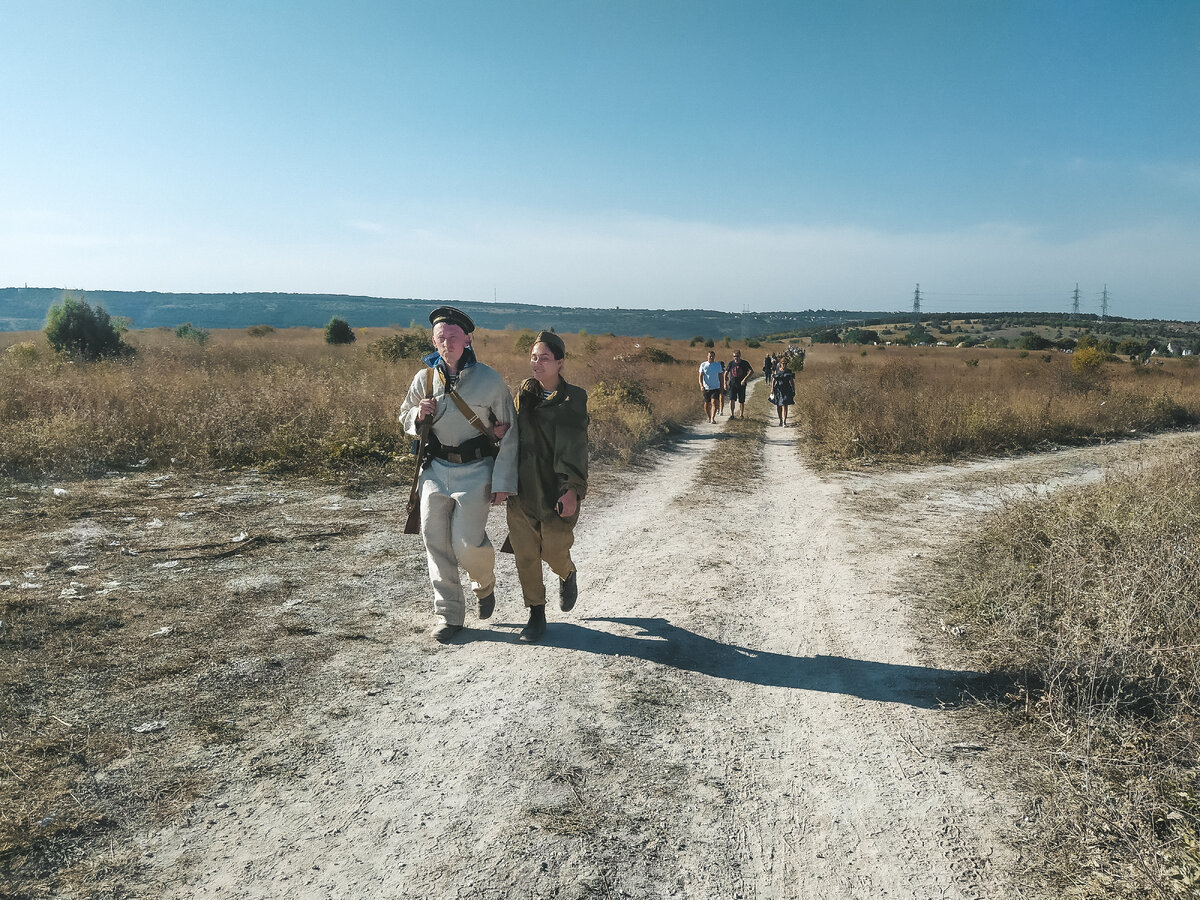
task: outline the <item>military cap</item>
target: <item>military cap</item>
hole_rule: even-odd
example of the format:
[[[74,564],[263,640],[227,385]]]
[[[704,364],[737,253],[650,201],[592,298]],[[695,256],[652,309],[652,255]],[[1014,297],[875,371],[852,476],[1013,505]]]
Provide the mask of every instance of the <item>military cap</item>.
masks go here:
[[[545,343],[551,350],[556,359],[563,359],[565,356],[565,345],[561,338],[553,332],[541,331],[536,337],[533,343]]]
[[[462,328],[465,333],[473,332],[475,325],[468,315],[453,307],[443,306],[437,308],[430,313],[429,320],[431,326],[440,323],[456,325]]]

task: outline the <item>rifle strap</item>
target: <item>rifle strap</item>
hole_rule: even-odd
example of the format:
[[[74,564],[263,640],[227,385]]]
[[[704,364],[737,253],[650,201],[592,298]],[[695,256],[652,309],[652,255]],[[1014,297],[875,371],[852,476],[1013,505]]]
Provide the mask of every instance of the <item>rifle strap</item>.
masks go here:
[[[462,415],[466,418],[469,423],[490,440],[495,443],[494,435],[490,428],[485,427],[477,415],[461,397],[454,388],[447,386],[446,395],[451,398]]]

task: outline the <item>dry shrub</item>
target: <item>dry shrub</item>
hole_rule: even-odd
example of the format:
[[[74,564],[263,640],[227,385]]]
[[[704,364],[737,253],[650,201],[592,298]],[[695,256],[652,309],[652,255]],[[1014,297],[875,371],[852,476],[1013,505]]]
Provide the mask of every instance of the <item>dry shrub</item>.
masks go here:
[[[635,379],[627,378],[610,383],[601,381],[592,386],[589,396],[589,415],[590,419],[589,438],[591,446],[602,456],[614,456],[628,462],[636,451],[648,445],[659,435],[643,383]]]
[[[1112,365],[1075,367],[1067,354],[1017,357],[1005,351],[970,351],[977,364],[965,367],[963,351],[893,348],[863,357],[833,357],[831,349],[814,348],[807,371],[797,379],[797,419],[803,424],[809,452],[817,463],[833,466],[861,459],[913,458],[938,461],[966,454],[996,454],[1058,444],[1125,437],[1130,434],[1200,424],[1200,379],[1193,368],[1174,366],[1158,378],[1135,377],[1128,366]]]
[[[1044,859],[1050,879],[1076,897],[1197,896],[1200,881],[1200,695],[1200,446],[1193,445],[1108,475],[1101,483],[1012,502],[943,559],[948,571],[943,591],[950,614],[965,622],[970,646],[986,666],[1009,675],[1016,686],[1010,697],[1024,715],[1024,733],[1034,749],[1024,771],[1039,797],[1024,837]]]
[[[3,359],[6,364],[18,367],[36,364],[43,355],[44,350],[39,348],[38,344],[32,341],[23,341],[11,345],[5,350]]]

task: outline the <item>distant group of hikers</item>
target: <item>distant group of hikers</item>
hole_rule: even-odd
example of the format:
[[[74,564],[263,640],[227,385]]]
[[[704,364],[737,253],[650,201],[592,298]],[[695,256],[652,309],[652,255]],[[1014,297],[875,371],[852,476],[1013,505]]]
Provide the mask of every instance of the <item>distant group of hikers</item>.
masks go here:
[[[729,400],[729,418],[744,418],[746,385],[753,375],[753,367],[741,357],[741,350],[735,350],[728,366],[717,358],[714,349],[707,352],[707,360],[699,365],[698,382],[703,397],[707,424],[716,424],[717,416],[725,414],[725,400]],[[795,400],[795,372],[791,363],[798,358],[801,364],[795,369],[802,368],[805,355],[804,349],[790,346],[777,355],[769,354],[764,358],[763,377],[772,390],[768,400],[776,407],[779,427],[786,427],[789,411]]]

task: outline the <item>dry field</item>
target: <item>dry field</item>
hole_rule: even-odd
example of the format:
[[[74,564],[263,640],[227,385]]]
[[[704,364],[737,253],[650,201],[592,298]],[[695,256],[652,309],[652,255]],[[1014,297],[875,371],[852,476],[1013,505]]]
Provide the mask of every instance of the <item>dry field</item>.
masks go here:
[[[858,841],[885,860],[875,877],[896,896],[920,897],[916,883],[952,896],[989,896],[1001,864],[979,856],[989,831],[947,799],[957,780],[995,777],[925,743],[943,727],[922,714],[899,715],[866,675],[876,652],[931,689],[947,658],[918,665],[902,647],[904,610],[938,609],[952,631],[939,633],[960,671],[993,672],[1005,687],[956,728],[1003,727],[1005,756],[1023,761],[1031,813],[1013,823],[1029,883],[1069,897],[1197,895],[1197,524],[1197,456],[1181,444],[1130,458],[1120,446],[1103,447],[1105,476],[1095,485],[1012,494],[982,475],[1000,462],[926,468],[929,463],[1139,436],[1200,420],[1200,372],[1180,360],[1142,370],[1112,362],[1080,373],[1067,355],[978,350],[813,347],[798,382],[797,430],[774,429],[761,396],[751,397],[752,417],[703,431],[695,370],[705,348],[663,340],[568,334],[568,378],[590,390],[595,457],[622,467],[615,486],[637,475],[648,453],[662,462],[661,501],[609,491],[616,518],[584,543],[613,563],[591,587],[613,633],[579,632],[530,670],[502,638],[489,637],[485,664],[442,663],[428,644],[424,558],[394,523],[410,469],[394,415],[417,362],[384,362],[368,349],[394,329],[360,329],[356,345],[330,348],[313,329],[266,333],[216,332],[204,348],[165,331],[133,332],[134,360],[81,366],[51,356],[34,335],[0,335],[0,897],[187,897],[196,883],[233,888],[208,867],[216,835],[252,837],[270,847],[271,832],[227,831],[251,801],[288,806],[279,790],[311,780],[364,734],[363,707],[404,718],[390,761],[420,781],[418,735],[471,747],[472,727],[495,726],[500,749],[525,720],[473,709],[459,725],[412,698],[410,678],[449,699],[486,683],[492,665],[538,710],[546,709],[534,683],[564,691],[578,723],[553,722],[569,749],[582,723],[614,716],[625,738],[582,730],[594,757],[566,760],[547,777],[558,806],[533,808],[529,822],[579,851],[588,879],[555,882],[566,896],[615,896],[618,878],[635,897],[672,894],[619,852],[631,838],[663,864],[749,896],[794,896],[785,885],[839,886],[823,896],[874,896],[826,857],[805,861],[790,843],[800,833]],[[899,816],[913,790],[940,816],[940,837],[906,819],[913,845],[946,858],[927,872],[875,837],[870,763],[895,764],[906,774],[883,792]],[[722,534],[734,512],[796,546],[762,546],[753,572],[731,564],[721,549],[681,572],[707,534]],[[821,750],[822,794],[802,809],[805,787],[792,773],[788,795],[771,795],[798,735],[778,730],[800,708]],[[742,869],[681,847],[694,839],[721,843],[689,810],[732,802],[758,826],[731,820]],[[321,840],[369,842],[371,798],[333,769],[323,803],[351,797]],[[516,385],[526,372],[517,332],[481,332],[478,353]],[[671,757],[680,795],[669,799],[645,767],[665,721],[687,762]],[[631,799],[602,774],[614,760],[645,789],[641,819],[622,819],[613,811]],[[634,621],[685,642],[648,650],[619,630]],[[456,846],[468,825],[433,817],[419,823]],[[922,745],[914,755],[874,733],[882,720]],[[917,541],[933,572],[896,574]],[[145,835],[180,836],[168,864]],[[899,492],[908,479],[925,491],[911,517]],[[495,896],[506,895],[496,859],[483,858]],[[645,592],[655,601],[636,621],[622,610]],[[697,586],[729,600],[710,610],[689,593]],[[545,862],[520,857],[531,878],[547,879]],[[707,746],[688,744],[689,722],[707,729]],[[776,598],[746,617],[739,598]],[[795,439],[823,477],[792,458]],[[585,786],[608,792],[609,807],[590,802]],[[763,700],[777,715],[742,721]],[[815,684],[823,703],[796,706]],[[937,532],[953,516],[957,543]],[[326,877],[288,870],[302,885]],[[354,752],[378,752],[368,735]],[[697,528],[678,548],[672,533]],[[744,351],[756,366],[766,348]]]
[[[1193,440],[1159,449],[1133,448],[1092,483],[1038,494],[1010,494],[997,512],[944,548],[932,577],[944,619],[963,631],[960,644],[974,664],[1004,675],[1005,690],[989,701],[1002,727],[1018,735],[1026,750],[1012,774],[1036,800],[1022,842],[1044,863],[1049,878],[1072,897],[1200,897],[1200,590],[1200,444]]]
[[[1126,362],[1105,362],[1080,370],[1077,357],[1056,351],[1031,353],[1009,350],[884,347],[857,348],[820,344],[810,348],[805,372],[797,380],[797,418],[804,427],[806,451],[816,464],[830,467],[892,461],[940,461],[974,455],[991,455],[1126,438],[1200,424],[1200,368],[1193,357],[1136,367]]]
[[[409,443],[395,422],[399,404],[419,364],[416,359],[384,360],[371,353],[372,344],[398,333],[395,329],[360,329],[352,346],[327,346],[320,330],[301,328],[253,334],[217,330],[203,347],[164,329],[128,333],[126,340],[139,351],[132,360],[81,365],[53,356],[40,333],[0,335],[0,472],[32,478],[51,473],[93,474],[138,464],[152,470],[204,470],[249,466],[275,472],[362,474],[405,470]],[[696,416],[696,369],[705,351],[686,342],[604,336],[565,335],[569,357],[565,376],[591,392],[592,444],[596,458],[628,460]],[[479,331],[475,340],[479,358],[500,371],[514,388],[527,374],[528,332]]]

